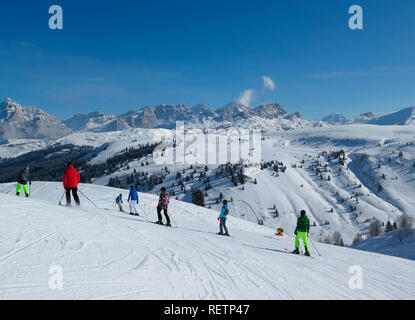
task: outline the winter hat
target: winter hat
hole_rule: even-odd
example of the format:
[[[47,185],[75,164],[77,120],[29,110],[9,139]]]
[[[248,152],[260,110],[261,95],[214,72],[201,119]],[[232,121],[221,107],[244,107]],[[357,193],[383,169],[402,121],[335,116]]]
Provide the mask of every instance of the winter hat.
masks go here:
[[[165,186],[164,188],[163,186],[161,189],[162,193],[164,191],[165,193],[166,189]]]
[[[227,204],[227,200],[223,200],[223,204],[226,205]]]
[[[303,210],[299,213],[301,213],[301,216],[305,216],[306,215],[306,211],[304,210]]]

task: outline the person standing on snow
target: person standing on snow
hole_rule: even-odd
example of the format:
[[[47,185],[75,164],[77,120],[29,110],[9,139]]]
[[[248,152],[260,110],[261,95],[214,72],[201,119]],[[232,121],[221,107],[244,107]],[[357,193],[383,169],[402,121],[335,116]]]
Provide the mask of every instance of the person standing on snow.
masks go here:
[[[71,206],[71,191],[74,198],[75,202],[77,206],[80,206],[80,201],[77,193],[78,189],[78,185],[80,181],[80,177],[79,173],[74,167],[71,162],[69,162],[65,171],[63,175],[63,184],[64,188],[66,191],[66,198],[67,206]]]
[[[122,194],[120,194],[115,200],[115,201],[119,208],[120,212],[124,212],[123,205],[122,207],[123,202],[122,198]]]
[[[167,221],[166,226],[171,227],[170,219],[168,215],[169,195],[166,191],[166,187],[162,187],[157,208],[158,219],[157,224],[163,225],[161,212],[164,211],[164,215]]]
[[[299,241],[300,237],[302,237],[304,245],[306,251],[305,254],[306,256],[310,256],[310,252],[307,241],[307,237],[309,236],[310,225],[310,221],[306,215],[306,211],[302,209],[301,214],[302,215],[298,218],[297,225],[295,231],[296,238],[295,241],[295,250],[292,252],[295,254],[299,254],[299,248],[300,244]]]
[[[29,197],[29,191],[27,186],[28,182],[30,186],[31,184],[31,176],[29,171],[29,167],[27,167],[21,171],[19,177],[16,190],[16,195],[19,196],[20,194],[21,188],[23,185],[23,189],[25,193],[26,197]]]
[[[226,226],[226,223],[227,217],[229,213],[229,208],[227,202],[227,200],[223,200],[223,206],[221,209],[220,215],[218,218],[218,219],[220,222],[220,231],[218,234],[218,235],[222,235],[229,236],[228,230]],[[223,231],[224,229],[225,233],[223,233]]]
[[[129,202],[130,215],[134,215],[139,216],[138,210],[136,205],[139,203],[138,193],[137,192],[135,187],[133,186],[131,186],[129,196],[127,201]]]

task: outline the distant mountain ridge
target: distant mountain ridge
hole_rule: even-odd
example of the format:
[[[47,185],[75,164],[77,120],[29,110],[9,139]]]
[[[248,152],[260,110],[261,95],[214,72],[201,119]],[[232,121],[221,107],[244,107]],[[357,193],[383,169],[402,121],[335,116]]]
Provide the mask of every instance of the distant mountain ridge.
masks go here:
[[[409,108],[403,109],[397,112],[386,115],[372,120],[368,122],[369,124],[384,125],[415,125],[415,107],[411,107]]]
[[[370,112],[364,113],[352,119],[348,119],[344,116],[340,114],[331,114],[323,118],[322,121],[330,125],[353,124],[362,124],[385,125],[415,125],[415,107],[409,107],[396,112],[382,116],[376,117],[374,113]]]
[[[74,131],[96,131],[101,132],[122,130],[130,128],[159,128],[157,127],[172,128],[176,121],[185,121],[196,126],[203,126],[206,121],[209,121],[212,126],[220,126],[224,123],[236,124],[238,122],[256,118],[260,118],[269,120],[278,119],[286,121],[284,122],[295,120],[298,122],[302,122],[305,126],[309,125],[308,121],[304,120],[298,112],[292,114],[288,114],[284,107],[277,103],[270,103],[261,105],[255,108],[251,108],[235,101],[225,106],[215,110],[203,104],[198,104],[191,108],[183,104],[175,105],[163,104],[152,107],[147,107],[134,111],[130,111],[120,115],[106,115],[97,111],[82,115],[78,114],[64,121],[67,126]]]
[[[339,114],[331,114],[320,121],[310,121],[303,119],[299,112],[289,114],[283,105],[276,103],[266,103],[253,108],[235,101],[218,109],[213,109],[201,103],[190,108],[184,104],[173,105],[169,104],[161,104],[154,107],[149,106],[136,110],[132,110],[119,115],[105,114],[97,110],[86,114],[76,114],[70,118],[63,121],[58,121],[51,115],[38,108],[28,106],[24,107],[8,98],[0,104],[0,140],[15,139],[46,139],[55,138],[67,135],[73,132],[105,132],[120,131],[132,128],[164,128],[171,129],[175,127],[176,121],[185,121],[188,128],[210,128],[225,129],[231,127],[252,128],[278,130],[288,130],[309,127],[319,127],[327,125],[346,124],[404,125],[415,125],[415,107],[407,108],[391,114],[376,118],[372,112],[364,113],[353,119],[349,119]]]
[[[42,110],[34,107],[24,107],[8,98],[6,98],[4,102],[0,103],[0,139],[4,140],[7,139],[53,138],[67,135],[71,133],[71,130],[64,124]]]

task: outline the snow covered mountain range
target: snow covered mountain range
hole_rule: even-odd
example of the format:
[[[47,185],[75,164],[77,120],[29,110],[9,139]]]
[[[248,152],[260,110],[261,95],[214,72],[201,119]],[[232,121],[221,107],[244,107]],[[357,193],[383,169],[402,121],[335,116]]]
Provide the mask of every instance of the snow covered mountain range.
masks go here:
[[[106,132],[119,131],[134,128],[164,128],[171,129],[175,127],[176,121],[185,121],[188,128],[228,128],[232,126],[246,128],[257,128],[275,130],[287,130],[311,127],[321,127],[327,125],[358,123],[364,123],[380,125],[415,125],[415,108],[408,108],[392,114],[376,118],[374,114],[369,112],[350,120],[339,114],[332,114],[319,121],[304,120],[299,112],[289,114],[281,104],[275,103],[268,103],[252,108],[235,101],[219,109],[214,109],[202,104],[197,105],[191,108],[183,104],[175,105],[163,104],[152,107],[147,107],[117,115],[108,115],[96,110],[87,114],[76,114],[72,117],[61,122],[42,110],[34,107],[24,107],[8,98],[0,104],[0,140],[15,139],[22,139],[55,138],[67,135],[73,132]]]
[[[236,102],[233,102],[221,108],[214,110],[207,106],[200,104],[190,108],[183,104],[175,105],[168,105],[164,104],[132,111],[119,115],[106,115],[97,111],[82,115],[78,114],[71,118],[64,121],[64,124],[74,131],[89,131],[100,132],[117,131],[132,128],[174,128],[176,121],[185,121],[188,126],[198,128],[211,127],[209,128],[221,127],[225,124],[230,125],[237,125],[243,122],[252,120],[253,125],[261,127],[262,120],[266,119],[270,125],[286,129],[297,126],[306,127],[312,124],[308,121],[304,120],[298,112],[293,114],[288,114],[284,107],[279,104],[266,104],[253,108],[248,107]]]

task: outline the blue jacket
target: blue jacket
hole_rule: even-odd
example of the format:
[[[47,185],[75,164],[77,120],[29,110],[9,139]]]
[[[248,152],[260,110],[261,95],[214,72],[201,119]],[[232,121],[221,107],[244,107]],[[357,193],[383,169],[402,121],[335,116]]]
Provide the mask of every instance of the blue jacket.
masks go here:
[[[130,189],[129,198],[128,196],[128,201],[136,201],[137,203],[139,202],[138,195],[138,194],[135,188],[131,190]]]
[[[229,209],[228,205],[224,205],[221,210],[221,212],[219,218],[227,218],[226,211],[229,210]]]
[[[118,196],[115,200],[115,201],[117,204],[121,202],[122,203],[123,203],[122,196]]]

